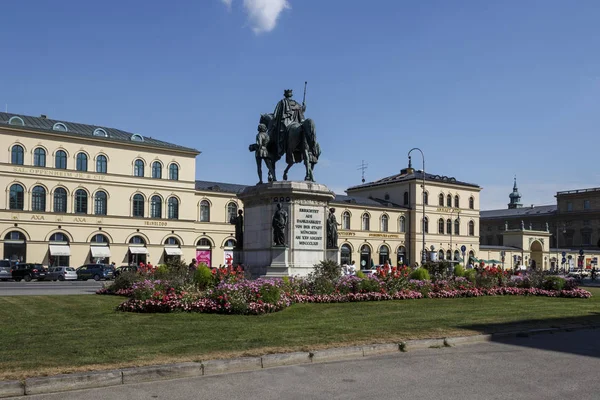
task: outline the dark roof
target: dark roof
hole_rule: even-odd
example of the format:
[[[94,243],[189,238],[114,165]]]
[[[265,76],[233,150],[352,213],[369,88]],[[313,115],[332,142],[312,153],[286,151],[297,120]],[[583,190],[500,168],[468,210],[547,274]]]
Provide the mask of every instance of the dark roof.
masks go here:
[[[195,190],[210,191],[228,193],[236,194],[242,192],[248,185],[233,184],[229,183],[218,182],[195,180]]]
[[[398,174],[386,177],[373,182],[366,183],[348,188],[347,190],[360,189],[369,187],[380,186],[400,182],[423,179],[423,174],[421,170],[410,172],[406,170],[403,170]],[[477,184],[469,183],[457,180],[453,177],[444,176],[426,173],[425,176],[425,181],[430,181],[471,187],[480,188]]]
[[[401,208],[406,209],[407,207],[402,206],[383,199],[371,198],[352,196],[342,195],[336,194],[334,200],[330,203],[343,204],[352,204],[368,206],[380,207],[397,208]]]
[[[92,137],[111,141],[133,143],[137,145],[159,147],[167,149],[184,151],[199,154],[200,152],[195,149],[174,144],[113,128],[63,121],[48,119],[44,117],[35,117],[8,113],[0,112],[0,127],[4,125],[16,128],[22,127],[19,125],[9,125],[8,122],[13,117],[18,117],[22,119],[25,124],[23,128],[55,133],[56,134],[79,137]],[[57,123],[62,124],[67,127],[67,132],[53,129]],[[108,137],[94,135],[94,131],[99,128],[107,133]],[[144,141],[131,141],[134,135],[142,137]]]
[[[480,211],[480,219],[504,218],[527,217],[532,217],[542,215],[546,215],[556,213],[557,209],[557,205],[544,205],[542,206],[526,207],[511,209],[502,209],[494,210]]]

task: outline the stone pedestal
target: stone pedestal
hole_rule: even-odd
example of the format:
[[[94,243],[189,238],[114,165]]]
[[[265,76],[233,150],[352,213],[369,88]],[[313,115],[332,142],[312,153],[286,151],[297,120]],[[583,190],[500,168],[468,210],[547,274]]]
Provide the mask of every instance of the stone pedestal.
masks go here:
[[[334,261],[339,264],[340,264],[340,253],[338,248],[329,248],[327,249],[326,250],[326,259],[330,261]]]
[[[244,202],[244,263],[253,276],[305,276],[313,270],[313,265],[335,256],[326,250],[326,223],[328,203],[334,198],[334,193],[324,185],[308,182],[300,182],[280,181],[248,187],[237,196]],[[279,203],[287,213],[288,221],[285,233],[285,246],[274,246],[272,222]],[[336,262],[339,256],[335,254]]]

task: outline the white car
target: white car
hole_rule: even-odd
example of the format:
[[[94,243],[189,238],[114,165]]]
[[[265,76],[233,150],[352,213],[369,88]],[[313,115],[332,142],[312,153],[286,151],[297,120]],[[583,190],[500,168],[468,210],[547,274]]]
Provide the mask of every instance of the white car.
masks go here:
[[[54,281],[59,280],[59,281],[72,280],[77,280],[77,274],[74,268],[70,267],[51,267],[48,271],[46,279]]]

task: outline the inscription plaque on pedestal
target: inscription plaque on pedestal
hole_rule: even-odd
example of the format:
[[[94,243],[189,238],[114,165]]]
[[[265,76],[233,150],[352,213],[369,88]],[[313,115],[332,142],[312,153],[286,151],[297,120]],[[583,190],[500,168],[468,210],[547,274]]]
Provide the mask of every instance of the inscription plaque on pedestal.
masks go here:
[[[324,246],[324,226],[323,222],[324,218],[323,207],[318,207],[302,205],[299,205],[295,214],[293,230],[292,230],[294,237],[294,248],[305,250],[323,250]]]

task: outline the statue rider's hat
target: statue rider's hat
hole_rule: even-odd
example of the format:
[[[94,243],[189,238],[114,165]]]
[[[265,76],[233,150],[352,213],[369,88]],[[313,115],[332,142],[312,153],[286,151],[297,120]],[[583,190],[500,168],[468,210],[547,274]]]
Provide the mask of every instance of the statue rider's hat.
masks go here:
[[[285,89],[284,92],[284,96],[287,97],[291,97],[293,94],[293,90],[291,89]]]

